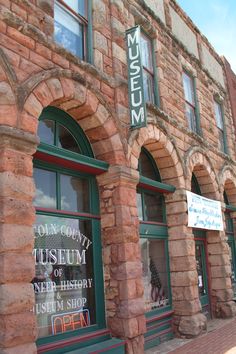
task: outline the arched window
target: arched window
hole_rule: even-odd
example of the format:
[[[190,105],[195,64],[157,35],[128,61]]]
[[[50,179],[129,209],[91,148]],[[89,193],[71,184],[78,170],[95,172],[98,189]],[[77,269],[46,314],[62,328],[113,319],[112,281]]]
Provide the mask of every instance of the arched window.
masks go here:
[[[159,317],[161,313],[166,312],[165,322],[170,315],[171,303],[170,280],[168,252],[168,233],[166,221],[165,203],[163,193],[173,192],[175,188],[161,182],[160,174],[154,160],[146,149],[142,148],[139,160],[139,165],[140,179],[137,191],[137,201],[140,223],[140,234],[141,256],[143,268],[144,296],[147,321],[147,333],[146,337],[147,343],[146,348],[154,346],[159,335],[158,331],[155,332],[155,336],[153,338],[153,325],[159,323],[157,327],[161,330],[162,326]],[[171,327],[167,331],[167,337],[171,335]]]
[[[105,325],[101,252],[100,231],[99,201],[95,175],[107,170],[107,164],[94,158],[92,150],[88,141],[79,125],[66,113],[53,107],[49,107],[41,113],[38,131],[41,143],[34,157],[34,177],[36,188],[36,195],[34,203],[36,210],[36,221],[34,226],[35,238],[35,244],[33,254],[35,261],[36,273],[33,281],[36,303],[34,310],[37,316],[39,335],[39,345],[49,341],[54,342],[61,338],[65,338],[101,328]]]
[[[230,248],[230,252],[231,272],[231,277],[232,285],[234,293],[234,297],[236,298],[236,247],[235,243],[234,230],[233,219],[232,219],[230,214],[235,208],[230,205],[227,195],[226,191],[224,191],[224,195],[225,209],[225,220],[226,228],[225,232],[227,237],[227,241]]]

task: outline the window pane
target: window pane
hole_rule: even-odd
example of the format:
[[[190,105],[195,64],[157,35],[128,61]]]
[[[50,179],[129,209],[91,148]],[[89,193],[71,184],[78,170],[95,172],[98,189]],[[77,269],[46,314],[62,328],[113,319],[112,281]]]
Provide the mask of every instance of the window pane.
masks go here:
[[[141,255],[143,267],[144,296],[145,304],[145,309],[147,312],[155,309],[164,307],[169,305],[168,277],[167,268],[167,262],[165,248],[165,240],[152,240],[143,238],[140,239],[141,247]]]
[[[46,216],[38,215],[36,223],[34,227],[35,235],[35,247],[33,253],[35,260],[36,273],[32,282],[34,288],[36,303],[34,309],[38,321],[39,337],[43,337],[73,330],[75,330],[95,324],[96,320],[95,313],[96,309],[95,300],[92,241],[91,222],[73,219],[50,216]]]
[[[61,197],[61,210],[68,210],[78,212],[89,212],[89,189],[87,180],[76,177],[65,175],[60,175]]]
[[[225,151],[224,142],[224,134],[222,130],[220,129],[218,129],[219,135],[219,147],[220,151],[224,152]]]
[[[223,130],[223,119],[222,114],[221,105],[216,102],[214,102],[215,113],[217,126],[219,128],[222,130]]]
[[[185,100],[189,102],[193,106],[195,106],[194,94],[193,87],[193,82],[192,78],[185,73],[183,73],[183,82],[184,90]]]
[[[136,196],[137,200],[137,201],[138,214],[139,220],[143,220],[143,216],[142,203],[142,197],[141,193],[137,192]]]
[[[56,200],[56,173],[51,171],[41,169],[37,168],[34,168],[34,179],[36,187],[36,196],[34,201],[34,205],[38,207],[51,208],[56,209],[57,205]]]
[[[55,6],[55,12],[54,16],[55,24],[54,32],[55,40],[63,46],[74,54],[83,59],[84,57],[84,52],[83,48],[84,44],[84,34],[83,25],[79,23],[77,19],[62,7],[57,4]]]
[[[54,136],[55,126],[54,121],[45,119],[46,120],[40,121],[39,122],[38,130],[38,134],[41,143],[46,143],[52,145],[54,145]]]
[[[194,109],[186,103],[186,116],[188,123],[189,129],[194,132],[197,132],[196,123],[196,118]]]
[[[141,51],[142,65],[146,68],[151,72],[153,72],[152,55],[152,50],[151,43],[150,39],[143,34],[141,34]]]
[[[144,204],[144,208],[145,210],[143,211],[145,216],[145,220],[148,221],[159,222],[163,223],[164,222],[163,217],[163,198],[161,194],[157,193],[155,195],[144,193],[143,192]]]
[[[145,102],[149,102],[154,103],[154,87],[153,76],[149,73],[147,71],[143,70],[143,75],[144,93],[144,98]]]
[[[87,17],[86,10],[86,0],[80,0],[74,1],[76,0],[63,0],[67,5],[77,13],[83,16],[83,17]]]
[[[81,153],[81,151],[77,143],[74,138],[71,134],[64,126],[60,125],[59,124],[58,133],[58,147],[66,149],[77,153]]]
[[[159,176],[156,175],[154,168],[150,160],[145,153],[141,151],[139,161],[139,169],[142,176],[155,180],[157,180]]]

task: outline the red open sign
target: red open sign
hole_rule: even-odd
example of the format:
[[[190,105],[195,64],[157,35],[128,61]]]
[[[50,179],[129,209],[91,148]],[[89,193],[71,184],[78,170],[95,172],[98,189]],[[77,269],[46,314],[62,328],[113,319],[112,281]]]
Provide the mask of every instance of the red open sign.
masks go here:
[[[89,326],[90,324],[90,319],[89,310],[87,309],[77,311],[64,313],[59,315],[52,315],[51,319],[52,327],[52,334],[54,334],[63,333],[67,331],[74,330]]]

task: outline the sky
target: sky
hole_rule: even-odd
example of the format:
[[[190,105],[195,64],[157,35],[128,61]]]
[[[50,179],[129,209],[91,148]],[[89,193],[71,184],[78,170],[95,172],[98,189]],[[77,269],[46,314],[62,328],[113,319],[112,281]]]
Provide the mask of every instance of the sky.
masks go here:
[[[224,55],[230,64],[233,71],[236,73],[236,0],[177,0],[178,3],[208,40],[220,56]]]

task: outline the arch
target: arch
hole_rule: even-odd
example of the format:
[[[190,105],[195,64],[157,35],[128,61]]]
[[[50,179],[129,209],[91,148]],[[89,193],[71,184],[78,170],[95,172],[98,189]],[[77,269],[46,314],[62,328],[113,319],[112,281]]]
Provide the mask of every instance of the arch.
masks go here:
[[[178,151],[173,143],[167,135],[153,124],[148,124],[148,126],[140,129],[141,130],[132,132],[129,141],[129,146],[128,157],[130,165],[133,169],[138,169],[138,161],[141,149],[143,147],[150,152],[156,163],[158,167],[161,176],[162,182],[173,185],[178,188],[184,188],[185,184],[184,171]]]
[[[85,84],[68,77],[63,76],[61,77],[51,77],[44,79],[36,85],[26,98],[22,110],[19,124],[20,128],[36,135],[38,123],[38,119],[43,109],[49,105],[59,108],[67,113],[77,121],[89,140],[96,158],[115,164],[126,164],[124,149],[119,128],[116,124],[112,112],[106,104],[104,99],[93,90],[92,90]]]
[[[229,204],[236,206],[236,171],[230,166],[226,164],[226,165],[223,166],[219,174],[219,179],[221,196],[223,199],[223,192],[225,191],[227,195],[228,201],[229,199]]]
[[[184,159],[185,165],[187,170],[186,189],[191,191],[191,182],[192,174],[194,173],[200,187],[202,195],[206,197],[219,200],[220,199],[219,190],[219,184],[218,179],[215,172],[212,164],[209,158],[204,150],[198,147],[194,146],[189,149],[186,153]]]
[[[9,63],[7,56],[4,51],[0,47],[0,80],[1,84],[0,107],[0,124],[9,126],[13,127],[17,127],[17,116],[16,97],[13,86],[17,84],[17,80],[16,75],[13,69]]]

